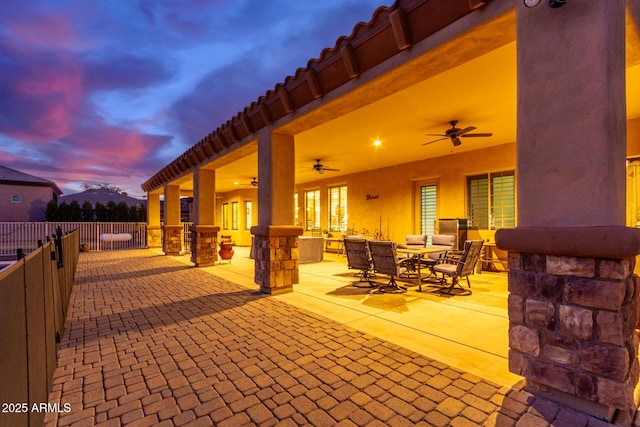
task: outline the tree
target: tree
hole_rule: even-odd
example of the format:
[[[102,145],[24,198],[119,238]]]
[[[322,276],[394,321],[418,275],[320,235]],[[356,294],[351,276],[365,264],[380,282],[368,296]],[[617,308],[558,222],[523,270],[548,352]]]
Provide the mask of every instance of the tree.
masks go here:
[[[108,217],[107,208],[102,203],[98,202],[97,202],[95,206],[95,220],[99,222],[104,222],[108,221]]]
[[[76,200],[73,200],[69,205],[68,213],[68,217],[64,218],[65,221],[73,222],[77,222],[82,220],[82,210],[79,204]]]
[[[68,219],[71,215],[70,214],[70,207],[68,203],[64,201],[58,206],[58,212],[57,219],[59,221],[68,221]]]
[[[48,202],[45,215],[46,217],[46,221],[57,221],[58,219],[58,208],[57,201],[52,199]]]
[[[82,206],[82,220],[86,222],[90,222],[94,221],[94,210],[92,205],[89,201],[85,201]]]
[[[126,222],[130,220],[129,217],[129,207],[124,201],[120,201],[115,208],[115,220],[119,222]]]
[[[116,207],[117,209],[117,205],[114,200],[109,200],[106,205],[107,217],[107,221],[112,222],[118,221],[117,220],[117,212]]]
[[[133,205],[129,207],[129,221],[134,222],[140,222],[140,211],[137,206]]]

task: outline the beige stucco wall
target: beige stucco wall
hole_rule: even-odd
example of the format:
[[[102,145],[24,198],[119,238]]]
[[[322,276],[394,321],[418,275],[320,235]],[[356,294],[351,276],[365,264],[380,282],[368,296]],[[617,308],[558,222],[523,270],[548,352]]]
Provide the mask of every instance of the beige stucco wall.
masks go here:
[[[438,218],[466,217],[466,176],[491,172],[511,170],[515,169],[515,142],[485,149],[452,154],[444,157],[423,160],[395,166],[331,178],[330,172],[325,173],[321,179],[296,185],[299,201],[300,224],[304,223],[304,191],[319,189],[321,198],[321,229],[328,229],[328,191],[330,187],[344,185],[348,186],[348,228],[354,228],[359,234],[366,230],[372,234],[382,230],[383,237],[402,242],[407,234],[413,234],[419,232],[419,223],[416,194],[420,184],[427,183],[434,183],[438,185]],[[220,234],[231,235],[237,245],[246,246],[251,245],[251,236],[244,223],[244,200],[253,200],[253,223],[257,224],[257,189],[241,189],[218,194],[216,218],[218,224],[222,225],[222,211],[224,203],[239,202],[239,230],[221,229]],[[483,230],[470,232],[469,238],[493,239],[493,231]],[[367,198],[367,195],[373,196],[378,198]]]
[[[49,187],[10,185],[0,184],[0,222],[40,221],[44,221],[46,212],[47,203],[53,199],[53,190]],[[21,202],[11,202],[11,195],[17,195],[21,196]]]
[[[328,225],[328,189],[333,186],[348,185],[348,227],[360,233],[365,229],[374,234],[381,228],[383,237],[402,242],[407,234],[419,232],[416,192],[420,183],[434,183],[438,185],[438,217],[445,218],[466,217],[466,176],[496,171],[513,170],[515,166],[515,142],[475,151],[457,153],[444,157],[430,159],[349,175],[331,178],[329,171],[322,178],[312,182],[297,185],[302,213],[304,191],[319,189],[321,197],[321,228],[326,229]],[[376,197],[367,199],[367,194]]]

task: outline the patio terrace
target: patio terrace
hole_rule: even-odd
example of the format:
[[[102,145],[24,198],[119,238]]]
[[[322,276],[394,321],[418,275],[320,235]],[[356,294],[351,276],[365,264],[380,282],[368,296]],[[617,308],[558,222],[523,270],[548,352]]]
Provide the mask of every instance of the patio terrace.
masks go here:
[[[365,290],[348,286],[353,279],[341,256],[328,255],[325,262],[300,266],[300,283],[291,295],[263,296],[252,282],[252,264],[243,248],[238,248],[232,263],[197,269],[190,266],[187,256],[169,257],[152,250],[82,253],[49,403],[70,404],[69,413],[47,413],[45,426],[88,425],[374,425],[547,425],[600,426],[604,423],[525,392],[516,377],[506,373],[506,278],[501,274],[483,274],[472,278],[474,293],[471,297],[443,298],[411,291],[401,295],[368,295]]]
[[[421,293],[414,280],[409,279],[401,282],[408,287],[408,292],[403,294],[370,294],[370,289],[357,288],[350,285],[356,279],[357,270],[348,270],[345,256],[325,252],[323,262],[300,264],[299,273],[300,283],[294,286],[294,292],[274,297],[291,304],[384,339],[481,377],[488,378],[504,386],[512,386],[522,378],[508,372],[508,350],[507,273],[482,272],[471,277],[473,295],[467,296],[449,296],[436,293],[437,288],[423,284]],[[253,289],[257,286],[253,281],[253,261],[248,256],[248,247],[235,247],[236,252],[231,264],[221,263],[213,267],[202,268],[206,272]],[[173,258],[192,265],[187,255]],[[376,280],[385,284],[389,277],[381,275]]]

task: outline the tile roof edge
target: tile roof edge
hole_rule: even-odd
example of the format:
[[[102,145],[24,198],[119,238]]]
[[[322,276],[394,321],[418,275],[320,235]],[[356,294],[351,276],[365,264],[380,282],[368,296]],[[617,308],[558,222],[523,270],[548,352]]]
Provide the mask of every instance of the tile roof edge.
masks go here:
[[[412,10],[425,3],[428,0],[397,0],[390,6],[380,6],[373,12],[372,17],[369,21],[356,23],[350,35],[338,37],[333,47],[323,49],[318,58],[313,58],[308,61],[306,67],[296,69],[294,75],[285,77],[283,82],[276,83],[273,89],[268,90],[250,105],[204,137],[194,145],[202,144],[214,134],[218,135],[224,147],[215,151],[214,156],[229,149],[235,144],[239,143],[242,138],[238,138],[234,131],[234,119],[247,114],[248,111],[259,110],[264,117],[263,109],[266,103],[275,98],[279,98],[279,91],[305,80],[308,73],[335,56],[342,56],[341,48],[356,39],[362,31],[370,30],[387,18],[394,10],[404,10],[405,6]],[[187,150],[160,170],[140,186],[145,191],[150,191],[160,186],[163,179],[162,174],[169,175],[169,179],[175,178],[188,170],[179,165],[187,154]],[[489,3],[492,0],[468,0],[469,13]],[[233,141],[227,145],[223,136],[223,131],[232,134]],[[248,134],[253,134],[261,128],[271,124],[275,120],[262,119],[267,123],[255,129]],[[313,98],[321,97],[325,93],[321,93]],[[238,120],[243,124],[243,120]]]

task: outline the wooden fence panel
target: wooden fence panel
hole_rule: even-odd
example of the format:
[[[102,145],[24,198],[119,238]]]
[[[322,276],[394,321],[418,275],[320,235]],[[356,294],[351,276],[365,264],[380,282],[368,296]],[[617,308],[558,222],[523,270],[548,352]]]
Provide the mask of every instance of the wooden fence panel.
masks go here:
[[[29,396],[29,406],[48,401],[46,346],[45,302],[43,262],[43,250],[38,250],[24,257],[24,262],[26,306],[27,345]],[[29,426],[42,426],[44,419],[44,412],[29,412]]]
[[[0,272],[0,303],[3,307],[0,311],[0,370],[0,403],[17,404],[28,402],[27,339],[24,282],[24,264],[21,260],[11,266],[4,269]],[[12,413],[0,413],[0,427],[26,426],[28,422],[28,412],[16,412],[14,407]]]
[[[56,254],[55,247],[52,242],[48,244],[48,250],[44,250],[45,254],[49,256],[50,263],[49,264],[49,269],[51,276],[51,288],[53,296],[53,305],[55,329],[59,337],[62,337],[64,330],[64,323],[66,316],[66,307],[63,303],[62,287],[59,280]],[[59,348],[59,344],[55,347]]]
[[[58,271],[59,282],[62,288],[62,293],[63,298],[62,302],[65,308],[65,314],[67,311],[67,309],[70,299],[72,287],[72,283],[69,283],[69,272],[71,268],[71,262],[65,258],[68,253],[67,240],[62,240],[59,247],[57,252],[58,260]]]
[[[56,336],[58,321],[56,317],[56,311],[59,310],[59,319],[62,315],[62,312],[59,299],[59,294],[57,302],[55,296],[53,282],[52,268],[57,268],[51,259],[52,243],[46,243],[42,249],[42,264],[45,307],[45,323],[46,327],[45,332],[47,380],[47,390],[51,390],[53,374],[56,366],[57,350]],[[62,329],[59,335],[62,336]]]
[[[47,402],[56,364],[57,346],[56,336],[62,337],[65,316],[78,262],[79,248],[79,233],[75,231],[55,242],[47,243],[22,259],[0,271],[0,403],[13,406],[6,406],[7,413],[0,412],[0,427],[8,426],[12,427],[41,426],[46,412],[37,411],[31,412],[32,405]]]

